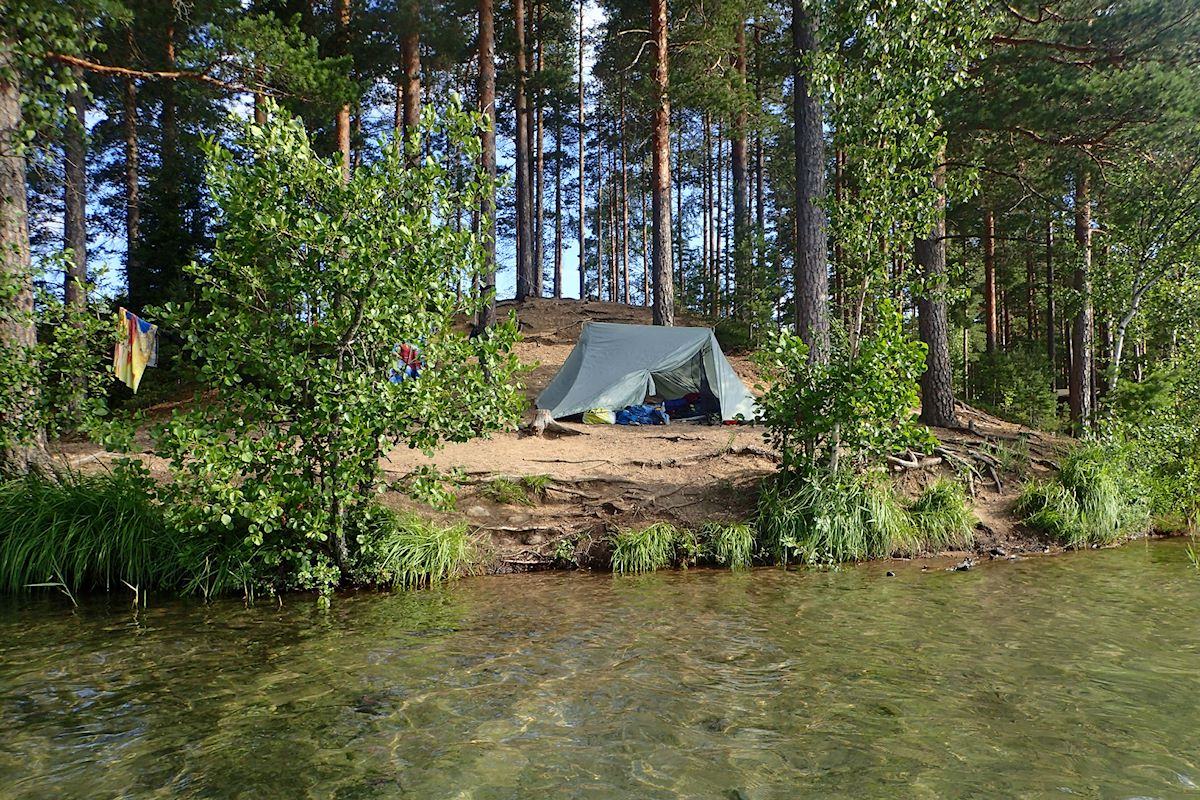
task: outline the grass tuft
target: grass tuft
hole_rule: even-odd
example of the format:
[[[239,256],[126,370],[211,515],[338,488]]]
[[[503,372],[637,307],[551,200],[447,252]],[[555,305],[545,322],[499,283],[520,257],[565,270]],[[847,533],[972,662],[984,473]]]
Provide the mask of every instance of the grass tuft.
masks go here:
[[[1064,460],[1059,474],[1052,479],[1026,484],[1015,508],[1029,525],[1045,533],[1065,547],[1072,548],[1111,544],[1127,537],[1146,532],[1150,522],[1149,510],[1139,496],[1139,488],[1129,477],[1119,453],[1097,444],[1078,448]]]
[[[668,523],[656,523],[641,529],[621,529],[612,538],[613,549],[612,560],[612,570],[619,574],[637,574],[651,572],[671,565],[674,561],[676,545],[681,533],[676,527]]]
[[[380,579],[382,583],[402,588],[417,588],[431,585],[468,573],[473,562],[473,550],[464,524],[443,528],[413,515],[393,516],[392,523],[385,528],[378,542]]]
[[[926,487],[907,509],[919,540],[920,549],[913,552],[936,552],[949,549],[967,549],[973,546],[976,519],[969,507],[965,493],[960,483],[944,480],[939,480]]]
[[[752,563],[755,546],[755,537],[753,528],[747,524],[729,524],[709,523],[701,530],[701,537],[706,543],[708,552],[716,563],[734,570],[749,568]]]
[[[73,592],[97,588],[108,589],[121,586],[122,582],[142,590],[174,585],[181,579],[176,542],[166,531],[162,515],[152,499],[149,485],[135,474],[81,476],[73,473],[56,480],[33,476],[0,483],[0,591],[15,592],[35,584],[59,584]]]
[[[535,502],[544,499],[547,489],[551,482],[550,475],[529,475],[513,479],[501,477],[488,481],[481,486],[481,493],[486,497],[499,504],[533,506]]]
[[[758,510],[758,530],[768,550],[778,563],[793,561],[810,564],[827,564],[865,560],[889,556],[896,549],[916,541],[912,523],[889,483],[877,476],[858,476],[848,472],[839,472],[789,486],[779,480],[769,482],[761,492]]]

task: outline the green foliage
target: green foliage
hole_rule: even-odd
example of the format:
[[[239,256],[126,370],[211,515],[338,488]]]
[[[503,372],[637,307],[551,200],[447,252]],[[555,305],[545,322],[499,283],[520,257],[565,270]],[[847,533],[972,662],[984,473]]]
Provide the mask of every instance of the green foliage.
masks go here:
[[[5,366],[0,372],[0,450],[10,446],[29,444],[43,434],[52,438],[72,429],[97,433],[108,411],[106,396],[111,377],[112,338],[115,325],[112,315],[90,292],[88,305],[78,309],[66,306],[57,295],[44,289],[46,279],[57,274],[58,259],[43,269],[37,284],[35,310],[32,320],[38,331],[37,344],[30,350],[0,338],[0,360]],[[30,316],[16,311],[12,300],[20,290],[20,281],[11,280],[12,276],[0,276],[0,324],[28,325]]]
[[[1191,365],[1160,370],[1150,375],[1141,383],[1125,381],[1107,398],[1109,416],[1104,425],[1105,433],[1124,446],[1129,467],[1141,477],[1147,501],[1153,513],[1164,516],[1182,515],[1188,523],[1194,523],[1200,508],[1200,369]]]
[[[674,562],[676,551],[676,543],[682,532],[670,523],[656,523],[641,529],[621,529],[612,538],[613,551],[611,560],[613,572],[620,574],[636,574],[650,572],[669,566]]]
[[[971,397],[978,405],[1007,420],[1043,430],[1056,430],[1059,426],[1056,394],[1051,390],[1052,370],[1044,353],[1031,347],[981,354],[971,373]]]
[[[198,365],[199,382],[220,396],[203,395],[154,431],[154,450],[169,461],[174,479],[168,490],[168,521],[177,530],[219,537],[240,529],[278,588],[329,588],[348,575],[355,556],[353,531],[367,518],[380,483],[379,459],[396,443],[428,449],[444,441],[462,441],[511,425],[521,405],[512,380],[517,363],[509,351],[517,333],[511,321],[471,339],[454,325],[456,317],[473,313],[485,298],[454,290],[459,277],[481,270],[483,249],[476,235],[447,224],[458,207],[476,207],[493,188],[482,174],[455,177],[453,164],[478,156],[480,118],[453,105],[440,120],[427,108],[423,131],[448,144],[441,154],[411,165],[396,147],[387,148],[378,162],[359,166],[346,184],[337,165],[316,156],[301,124],[273,108],[269,125],[243,124],[232,147],[209,143],[210,182],[220,213],[220,234],[213,258],[191,265],[198,301],[163,307],[159,320],[183,336],[185,356]],[[402,342],[418,344],[426,366],[419,380],[391,383],[395,347]]]
[[[144,476],[130,472],[90,476],[67,474],[56,480],[33,475],[0,484],[0,592],[17,592],[33,584],[59,583],[71,591],[120,588],[122,582],[142,590],[177,587],[182,577],[178,538],[171,533],[153,499],[153,487]]]
[[[1126,453],[1114,447],[1093,444],[1080,447],[1066,458],[1058,475],[1048,480],[1026,484],[1015,509],[1030,526],[1043,532],[1064,546],[1074,548],[1115,543],[1127,537],[1144,533],[1149,527],[1149,510],[1142,498],[1142,486],[1131,469]]]
[[[758,507],[757,528],[765,547],[777,563],[832,564],[886,557],[897,551],[911,552],[917,545],[912,523],[888,481],[878,474],[860,475],[844,469],[833,473],[823,472],[809,480],[786,481],[780,476],[766,483],[761,494]]]
[[[945,480],[940,480],[928,485],[907,509],[924,551],[933,552],[949,549],[966,549],[973,546],[976,519],[969,506],[961,483]]]
[[[453,470],[448,473],[443,473],[434,465],[420,465],[395,484],[394,488],[405,492],[414,498],[440,511],[453,511],[457,505],[457,496],[454,487],[464,482],[465,476],[461,470]]]
[[[885,309],[877,329],[862,338],[855,353],[844,339],[836,339],[828,363],[813,363],[801,338],[783,330],[756,355],[770,386],[759,401],[767,441],[781,453],[781,468],[785,473],[810,474],[821,465],[831,464],[836,451],[852,465],[860,468],[889,453],[909,448],[926,450],[934,444],[928,430],[917,424],[918,378],[925,368],[925,345],[908,338],[903,331],[899,313]]]
[[[733,524],[707,523],[701,530],[700,537],[705,544],[707,552],[716,563],[734,570],[751,567],[755,549],[755,532],[751,526],[743,523]]]

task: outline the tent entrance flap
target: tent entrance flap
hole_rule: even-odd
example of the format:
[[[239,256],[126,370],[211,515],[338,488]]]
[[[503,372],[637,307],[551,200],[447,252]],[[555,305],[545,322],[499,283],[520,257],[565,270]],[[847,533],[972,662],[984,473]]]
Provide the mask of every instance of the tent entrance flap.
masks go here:
[[[537,398],[537,408],[550,411],[553,417],[564,418],[595,408],[618,409],[643,402],[648,395],[674,400],[694,393],[710,396],[720,402],[722,419],[753,419],[756,415],[755,401],[723,354],[711,330],[704,328],[677,328],[609,323],[587,323],[578,342],[558,373]]]

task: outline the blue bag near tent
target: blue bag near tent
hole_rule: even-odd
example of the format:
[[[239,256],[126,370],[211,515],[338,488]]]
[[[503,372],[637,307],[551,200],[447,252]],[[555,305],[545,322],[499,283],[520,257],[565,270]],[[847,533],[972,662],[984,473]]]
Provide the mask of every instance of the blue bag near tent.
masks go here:
[[[670,419],[666,412],[659,406],[647,404],[630,405],[616,413],[616,424],[623,425],[669,425]]]

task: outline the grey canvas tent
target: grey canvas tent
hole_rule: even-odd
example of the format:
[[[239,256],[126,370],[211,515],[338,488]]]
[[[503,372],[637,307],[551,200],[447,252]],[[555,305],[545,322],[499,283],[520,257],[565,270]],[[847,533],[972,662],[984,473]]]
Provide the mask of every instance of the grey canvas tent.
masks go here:
[[[722,419],[753,419],[756,415],[754,399],[726,359],[713,332],[707,328],[655,326],[592,322],[586,324],[576,345],[557,374],[536,400],[537,408],[549,411],[551,416],[559,419],[582,413],[594,408],[619,409],[642,402],[651,395],[667,399],[679,398],[693,392],[712,396],[719,401]]]

